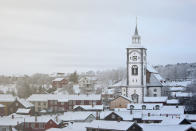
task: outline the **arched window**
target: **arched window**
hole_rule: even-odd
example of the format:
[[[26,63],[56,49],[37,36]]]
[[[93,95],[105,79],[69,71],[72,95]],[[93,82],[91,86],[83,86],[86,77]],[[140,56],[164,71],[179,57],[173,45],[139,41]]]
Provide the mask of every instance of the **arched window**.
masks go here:
[[[146,105],[142,105],[142,110],[146,110]]]
[[[138,103],[138,101],[139,95],[135,93],[131,95],[132,99],[134,103]]]
[[[158,106],[157,104],[155,107],[156,110],[159,110],[160,108],[159,104]]]
[[[132,105],[130,105],[130,109],[133,110],[134,108],[134,106]]]
[[[132,75],[138,75],[138,66],[137,65],[133,65],[132,68]]]

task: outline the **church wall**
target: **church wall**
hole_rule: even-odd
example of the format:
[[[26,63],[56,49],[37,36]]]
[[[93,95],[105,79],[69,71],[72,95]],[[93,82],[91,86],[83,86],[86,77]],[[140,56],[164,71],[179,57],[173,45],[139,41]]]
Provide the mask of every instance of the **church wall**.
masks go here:
[[[121,90],[121,94],[122,96],[126,96],[126,87],[122,87]]]
[[[138,103],[142,103],[143,101],[143,97],[142,99],[143,94],[142,96],[143,93],[142,88],[137,87],[139,88],[135,87],[137,88],[129,87],[128,88],[128,97],[131,98],[133,97],[131,96],[135,93],[134,92],[139,95],[138,102]]]
[[[141,71],[141,67],[142,69],[141,64],[129,64],[129,85],[132,86],[140,86],[141,84],[141,76],[142,78],[141,74],[142,76]],[[137,65],[138,67],[138,75],[134,76],[132,74],[132,70],[131,69],[133,65]]]
[[[158,97],[162,96],[161,95],[161,87],[149,87],[148,90],[148,95],[151,97],[156,97],[157,96]],[[156,94],[156,96],[154,95]]]

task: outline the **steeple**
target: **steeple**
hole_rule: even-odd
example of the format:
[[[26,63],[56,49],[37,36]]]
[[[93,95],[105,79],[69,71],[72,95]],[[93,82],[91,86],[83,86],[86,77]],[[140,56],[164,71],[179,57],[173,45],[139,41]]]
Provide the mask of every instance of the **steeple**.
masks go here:
[[[137,22],[137,16],[136,19],[136,24],[135,31],[134,35],[138,35]]]
[[[137,16],[136,18],[136,23],[135,32],[133,36],[132,37],[132,44],[140,44],[141,40],[141,39],[138,33],[137,24]]]

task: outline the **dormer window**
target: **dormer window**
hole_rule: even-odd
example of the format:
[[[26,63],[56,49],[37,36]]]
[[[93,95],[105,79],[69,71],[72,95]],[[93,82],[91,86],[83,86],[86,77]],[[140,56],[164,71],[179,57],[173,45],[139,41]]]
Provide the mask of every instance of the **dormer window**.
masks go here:
[[[132,105],[130,105],[130,109],[133,110],[134,108],[134,106]]]
[[[142,110],[146,110],[146,105],[142,105]]]
[[[160,108],[159,104],[158,106],[157,104],[155,107],[156,110],[159,110]]]

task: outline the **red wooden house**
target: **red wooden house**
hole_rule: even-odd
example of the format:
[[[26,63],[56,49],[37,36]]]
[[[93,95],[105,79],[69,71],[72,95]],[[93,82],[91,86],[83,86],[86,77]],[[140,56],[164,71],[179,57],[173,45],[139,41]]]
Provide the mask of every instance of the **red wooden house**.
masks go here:
[[[52,81],[52,86],[56,88],[61,88],[66,85],[68,84],[68,80],[64,78],[57,78]]]
[[[16,126],[18,127],[15,127],[19,130],[28,131],[44,131],[51,128],[58,128],[59,123],[57,121],[50,117],[46,116],[38,116],[40,117],[34,116],[36,117],[25,117],[24,122],[23,122]]]

